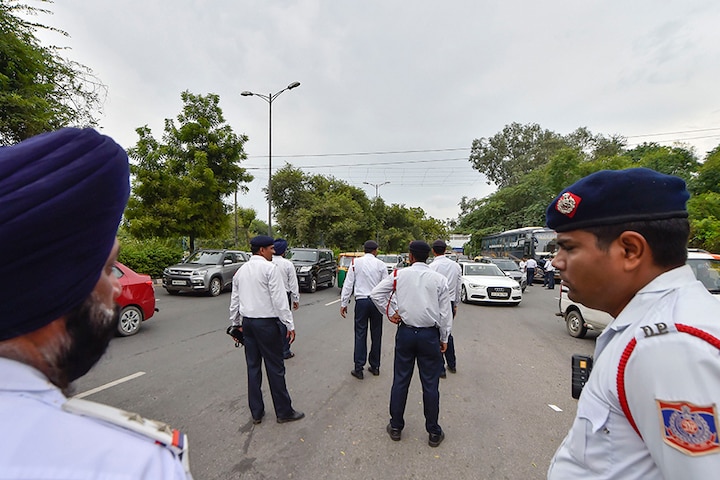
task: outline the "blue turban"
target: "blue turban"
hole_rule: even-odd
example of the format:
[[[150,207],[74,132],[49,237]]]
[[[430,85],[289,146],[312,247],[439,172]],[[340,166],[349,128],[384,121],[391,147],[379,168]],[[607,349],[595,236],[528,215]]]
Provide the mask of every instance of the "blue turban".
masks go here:
[[[689,195],[684,181],[679,177],[662,174],[647,168],[633,168],[622,170],[604,170],[596,172],[581,179],[561,192],[546,209],[547,226],[558,232],[562,232],[599,226],[647,220],[656,220],[688,217],[686,206]]]
[[[277,255],[283,255],[286,251],[288,246],[288,242],[285,239],[279,238],[274,241],[274,247],[276,256]]]
[[[36,330],[63,316],[82,303],[95,288],[114,244],[119,224],[129,196],[129,164],[125,151],[110,138],[90,129],[66,128],[33,137],[14,146],[0,147],[0,250],[5,254],[0,269],[7,281],[0,290],[0,341],[16,337]]]

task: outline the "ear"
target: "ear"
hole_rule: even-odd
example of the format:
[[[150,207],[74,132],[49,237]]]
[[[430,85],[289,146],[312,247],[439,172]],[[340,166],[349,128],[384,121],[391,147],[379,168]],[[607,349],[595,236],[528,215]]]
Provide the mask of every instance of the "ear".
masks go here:
[[[631,231],[623,231],[615,242],[621,251],[624,264],[625,271],[632,271],[637,269],[646,262],[653,263],[652,254],[645,238],[637,232]]]

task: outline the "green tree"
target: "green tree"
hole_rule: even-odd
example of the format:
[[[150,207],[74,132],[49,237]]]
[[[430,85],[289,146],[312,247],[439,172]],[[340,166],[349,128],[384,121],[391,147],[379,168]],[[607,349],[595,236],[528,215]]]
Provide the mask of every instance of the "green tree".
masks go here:
[[[147,126],[135,129],[140,138],[135,146],[129,150],[129,155],[136,163],[130,167],[134,175],[133,192],[125,213],[131,234],[140,237],[157,236],[162,237],[189,236],[191,250],[195,249],[195,239],[199,237],[210,238],[229,226],[228,206],[222,201],[237,190],[246,191],[248,186],[242,184],[253,179],[239,164],[246,158],[243,147],[248,138],[243,135],[237,136],[226,123],[219,105],[219,95],[194,95],[185,90],[181,96],[184,104],[183,111],[177,117],[177,124],[171,119],[166,119],[162,143],[155,139]]]
[[[720,145],[707,154],[705,161],[698,167],[697,177],[691,180],[689,185],[693,194],[701,194],[711,192],[720,193]]]
[[[52,14],[49,10],[29,6],[15,0],[1,0],[0,5],[0,145],[12,144],[43,132],[57,129],[64,126],[93,126],[98,123],[94,115],[99,113],[107,88],[96,78],[88,67],[60,56],[60,47],[43,46],[35,34],[39,30],[52,31],[67,37],[67,32],[23,19],[43,14]],[[52,0],[40,0],[51,4]]]

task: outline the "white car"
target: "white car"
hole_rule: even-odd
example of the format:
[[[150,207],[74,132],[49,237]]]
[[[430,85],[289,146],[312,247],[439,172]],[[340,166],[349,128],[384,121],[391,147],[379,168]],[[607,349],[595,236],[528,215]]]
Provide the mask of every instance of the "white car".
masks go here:
[[[492,263],[460,263],[462,270],[461,301],[464,303],[481,302],[517,305],[522,301],[522,292],[520,284],[501,270],[498,266]]]
[[[561,294],[559,300],[559,306],[560,312],[556,315],[564,317],[568,333],[572,336],[578,338],[583,338],[589,329],[601,332],[614,318],[605,312],[589,308],[579,303],[574,302],[568,298],[567,288],[561,285]],[[689,250],[687,264],[691,267],[695,275],[704,285],[713,296],[720,301],[720,260],[707,252],[695,250]]]
[[[378,254],[377,259],[381,260],[387,266],[388,273],[392,273],[394,269],[402,268],[403,264],[403,257],[399,254]]]

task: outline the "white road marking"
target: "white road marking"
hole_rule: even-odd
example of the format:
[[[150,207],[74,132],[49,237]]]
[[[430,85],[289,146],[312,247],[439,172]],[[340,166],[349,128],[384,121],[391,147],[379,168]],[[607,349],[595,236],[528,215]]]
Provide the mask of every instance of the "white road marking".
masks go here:
[[[342,300],[340,299],[338,299],[329,303],[325,304],[325,306],[329,306],[339,302]]]
[[[548,406],[552,409],[557,412],[562,412],[563,410],[557,406],[552,404],[548,404]]]
[[[73,398],[77,398],[80,399],[99,392],[112,387],[139,377],[146,374],[141,371],[130,375],[114,381],[110,382],[106,384],[79,394],[73,396]]]

